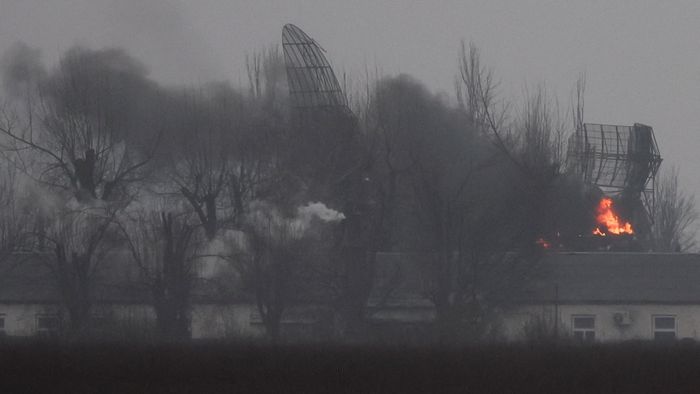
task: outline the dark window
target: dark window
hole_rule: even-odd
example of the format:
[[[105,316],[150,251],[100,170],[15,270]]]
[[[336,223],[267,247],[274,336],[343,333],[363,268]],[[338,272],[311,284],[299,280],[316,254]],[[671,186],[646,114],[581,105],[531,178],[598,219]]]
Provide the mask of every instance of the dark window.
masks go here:
[[[675,332],[655,331],[654,334],[654,338],[655,340],[666,341],[671,341],[676,339],[676,335]]]
[[[595,339],[595,332],[593,331],[589,331],[575,330],[574,333],[574,338],[575,338],[582,341],[594,341]]]
[[[579,340],[591,342],[595,340],[595,316],[591,315],[576,315],[572,317],[573,323],[573,336]]]
[[[655,320],[655,325],[656,329],[668,329],[675,330],[675,318],[673,317],[656,317]]]
[[[665,315],[663,316],[653,316],[653,332],[655,340],[672,340],[676,339],[676,316]]]

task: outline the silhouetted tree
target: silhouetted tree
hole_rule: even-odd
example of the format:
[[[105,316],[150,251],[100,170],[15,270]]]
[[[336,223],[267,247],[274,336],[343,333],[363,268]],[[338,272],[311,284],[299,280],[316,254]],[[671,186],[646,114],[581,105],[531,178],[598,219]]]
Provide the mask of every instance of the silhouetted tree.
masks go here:
[[[246,238],[245,245],[238,245],[241,250],[234,259],[235,266],[240,273],[245,286],[254,294],[257,308],[269,338],[274,342],[279,341],[281,320],[286,309],[295,302],[295,287],[299,285],[298,276],[304,257],[304,249],[303,230],[294,224],[293,219],[282,216],[276,208],[266,203],[258,203],[246,219],[246,223],[243,227]]]
[[[155,148],[155,142],[151,141],[150,147],[140,152],[128,148],[129,133],[135,127],[128,122],[135,117],[139,95],[150,93],[151,83],[146,79],[144,67],[120,50],[114,49],[92,51],[76,47],[66,52],[62,57],[58,67],[42,80],[23,84],[30,89],[26,94],[26,100],[20,100],[25,106],[18,116],[8,117],[0,125],[0,131],[6,138],[8,147],[21,156],[28,172],[36,172],[35,177],[46,184],[69,191],[80,201],[84,202],[92,199],[113,200],[123,199],[126,185],[139,179]],[[6,71],[5,79],[13,77]],[[32,161],[36,168],[29,168]]]
[[[505,181],[509,175],[500,153],[489,145],[464,111],[452,107],[406,76],[379,81],[376,105],[385,137],[391,136],[390,146],[384,148],[383,158],[391,160],[391,167],[396,166],[393,175],[390,166],[386,185],[392,188],[396,201],[386,201],[413,215],[414,219],[404,222],[411,225],[409,233],[414,233],[414,247],[433,256],[427,269],[429,285],[427,291],[436,305],[438,337],[442,340],[453,340],[459,327],[467,317],[464,312],[468,303],[476,301],[476,296],[470,300],[467,293],[475,277],[473,268],[478,262],[479,252],[494,249],[501,240],[502,234],[508,233],[507,218],[502,213]],[[398,176],[401,181],[392,185]]]
[[[567,117],[563,116],[556,99],[553,104],[544,87],[540,86],[531,94],[527,94],[521,110],[513,116],[512,105],[498,102],[497,85],[492,71],[481,64],[480,51],[471,43],[468,50],[463,43],[459,60],[458,98],[461,106],[476,129],[488,138],[494,146],[519,174],[513,185],[519,189],[515,193],[517,206],[512,207],[522,218],[522,240],[525,246],[534,247],[537,238],[555,231],[545,222],[547,210],[551,209],[549,196],[552,192],[553,184],[563,172],[565,162],[564,147],[567,131]],[[580,77],[577,86],[577,97],[574,106],[574,122],[582,122],[583,112],[583,81]]]
[[[233,136],[236,132],[236,119],[223,118],[225,111],[235,112],[237,104],[220,98],[209,97],[203,92],[190,91],[185,93],[176,103],[172,117],[173,127],[180,130],[173,135],[175,140],[170,147],[170,162],[168,170],[169,176],[175,184],[178,190],[191,206],[205,231],[206,236],[210,239],[215,238],[220,227],[220,222],[226,214],[228,200],[223,197],[233,173],[234,160],[233,155]]]
[[[694,196],[686,194],[680,187],[678,178],[679,172],[675,166],[663,173],[655,188],[652,231],[654,250],[662,252],[686,252],[692,250],[696,244],[696,223],[699,214],[696,209]]]
[[[158,332],[166,338],[188,338],[190,334],[190,300],[191,292],[197,278],[196,266],[197,234],[197,227],[190,223],[188,215],[162,211],[163,212],[138,212],[134,218],[127,219],[121,225],[122,232],[126,240],[133,259],[139,268],[143,279],[150,290],[156,315],[156,324]]]
[[[36,244],[32,242],[31,235],[34,229],[33,226],[36,221],[36,210],[28,200],[26,191],[21,186],[18,171],[9,158],[7,164],[0,172],[0,262],[17,251],[23,251],[30,250]]]
[[[112,226],[117,210],[101,207],[86,207],[75,210],[67,210],[59,213],[56,219],[49,228],[46,234],[42,234],[52,248],[52,253],[45,259],[48,267],[54,276],[56,287],[60,294],[62,303],[68,312],[71,331],[78,332],[85,327],[90,318],[90,313],[94,300],[93,294],[100,265],[112,245],[104,240]]]

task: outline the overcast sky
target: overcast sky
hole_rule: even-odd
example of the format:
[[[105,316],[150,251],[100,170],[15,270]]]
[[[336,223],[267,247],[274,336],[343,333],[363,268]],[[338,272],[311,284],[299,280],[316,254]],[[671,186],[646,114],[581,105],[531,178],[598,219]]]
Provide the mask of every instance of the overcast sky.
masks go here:
[[[409,73],[436,91],[452,94],[458,49],[462,38],[481,47],[483,60],[493,67],[502,84],[502,94],[520,98],[525,86],[543,83],[566,104],[578,73],[587,74],[586,122],[620,124],[645,123],[654,127],[665,165],[678,164],[686,189],[700,197],[700,35],[700,1],[539,1],[531,0],[493,1],[289,0],[0,0],[0,52],[17,40],[42,49],[46,62],[53,63],[60,53],[77,43],[94,48],[122,46],[149,66],[153,77],[163,82],[197,84],[213,79],[245,80],[242,70],[246,52],[279,43],[283,24],[296,23],[323,46],[337,73],[358,77],[366,66],[379,68],[384,74]]]

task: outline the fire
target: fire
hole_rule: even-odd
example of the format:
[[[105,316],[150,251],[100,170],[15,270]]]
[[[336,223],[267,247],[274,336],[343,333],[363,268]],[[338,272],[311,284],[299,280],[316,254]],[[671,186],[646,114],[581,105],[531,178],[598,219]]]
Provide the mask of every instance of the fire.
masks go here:
[[[548,241],[541,237],[536,240],[536,244],[537,244],[543,248],[545,249],[549,249],[551,246],[551,245]]]
[[[634,231],[630,223],[621,221],[620,219],[614,211],[612,206],[613,202],[611,198],[604,197],[600,201],[597,210],[597,216],[596,218],[599,225],[593,232],[594,235],[602,236],[606,236],[608,233],[617,235],[624,234],[634,234]]]
[[[599,230],[601,229],[597,228],[593,231],[594,236],[595,235],[602,236],[606,236],[606,234]]]

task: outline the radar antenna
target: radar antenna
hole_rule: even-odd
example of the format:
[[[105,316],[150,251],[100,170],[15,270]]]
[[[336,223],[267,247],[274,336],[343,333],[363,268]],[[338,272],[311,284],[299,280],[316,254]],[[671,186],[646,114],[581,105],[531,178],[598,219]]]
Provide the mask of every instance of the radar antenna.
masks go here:
[[[289,89],[291,102],[296,109],[338,109],[349,113],[347,100],[329,63],[323,53],[324,51],[317,42],[293,24],[287,24],[283,27],[282,42]]]
[[[662,161],[652,127],[637,123],[631,126],[606,125],[585,123],[569,139],[567,160],[569,170],[579,175],[588,184],[597,186],[607,195],[629,201],[641,199],[650,222],[654,208],[654,183],[656,175]]]

